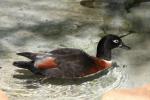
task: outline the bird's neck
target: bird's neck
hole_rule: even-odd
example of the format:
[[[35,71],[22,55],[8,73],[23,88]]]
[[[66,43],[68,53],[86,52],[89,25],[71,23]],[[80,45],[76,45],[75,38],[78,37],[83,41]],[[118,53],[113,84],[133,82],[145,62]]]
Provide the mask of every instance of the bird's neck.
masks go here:
[[[108,45],[99,43],[97,48],[97,52],[96,57],[102,59],[109,61],[111,60],[111,50]]]

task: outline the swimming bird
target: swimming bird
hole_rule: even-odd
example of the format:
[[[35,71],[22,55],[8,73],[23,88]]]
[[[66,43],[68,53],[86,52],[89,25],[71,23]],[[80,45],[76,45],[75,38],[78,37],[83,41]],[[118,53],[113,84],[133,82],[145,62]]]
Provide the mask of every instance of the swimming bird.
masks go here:
[[[29,61],[17,61],[13,62],[13,65],[18,67],[30,70],[32,73],[45,76],[51,78],[69,78],[71,79],[79,77],[83,77],[97,72],[108,68],[112,66],[111,57],[111,50],[118,47],[126,49],[130,49],[130,47],[124,44],[121,38],[127,35],[121,36],[119,38],[119,36],[111,34],[108,35],[104,36],[98,43],[97,47],[97,51],[96,56],[92,56],[83,51],[83,50],[71,48],[64,48],[56,49],[46,53],[39,53],[25,52],[17,53],[17,55],[23,56],[28,58],[31,60]]]

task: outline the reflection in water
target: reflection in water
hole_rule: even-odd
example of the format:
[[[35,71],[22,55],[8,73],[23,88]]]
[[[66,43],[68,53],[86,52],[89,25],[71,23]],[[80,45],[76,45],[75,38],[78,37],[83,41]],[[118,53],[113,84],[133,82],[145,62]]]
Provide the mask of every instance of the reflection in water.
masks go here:
[[[80,84],[70,84],[72,85],[67,84],[67,85],[63,83],[62,85],[62,80],[58,80],[56,81],[61,83],[59,84],[50,84],[50,82],[42,82],[41,84],[41,80],[40,77],[38,77],[29,73],[27,75],[27,72],[23,72],[24,73],[22,76],[20,75],[22,72],[16,75],[13,77],[18,80],[14,82],[17,83],[13,86],[18,85],[17,90],[8,91],[12,97],[17,91],[19,91],[19,95],[21,95],[23,96],[22,100],[26,100],[25,99],[24,97],[28,98],[32,98],[41,96],[41,95],[45,98],[49,97],[47,100],[51,98],[51,99],[55,99],[57,100],[61,99],[61,100],[65,99],[69,99],[69,98],[73,99],[77,99],[90,100],[91,98],[95,99],[99,97],[99,95],[108,90],[120,86],[124,79],[126,78],[124,73],[123,72],[124,68],[113,68],[115,69],[111,70],[110,71],[108,74],[101,77],[92,81],[88,81]],[[31,97],[31,93],[32,91],[32,95]],[[32,80],[31,78],[32,76]],[[23,88],[22,86],[23,84]],[[28,92],[29,91],[31,92]]]

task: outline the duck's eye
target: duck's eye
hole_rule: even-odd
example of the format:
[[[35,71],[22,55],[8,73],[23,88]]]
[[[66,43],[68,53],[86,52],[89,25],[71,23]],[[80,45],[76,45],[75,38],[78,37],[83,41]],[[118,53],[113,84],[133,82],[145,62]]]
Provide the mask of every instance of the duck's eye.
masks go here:
[[[119,40],[113,40],[114,43],[119,43]]]

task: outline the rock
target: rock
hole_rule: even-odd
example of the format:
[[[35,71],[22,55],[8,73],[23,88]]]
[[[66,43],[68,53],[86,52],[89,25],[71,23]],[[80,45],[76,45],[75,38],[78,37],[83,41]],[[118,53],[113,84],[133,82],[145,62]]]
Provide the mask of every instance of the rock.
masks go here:
[[[0,91],[0,100],[8,100],[8,98],[5,94],[4,92]]]
[[[108,92],[103,95],[102,100],[150,100],[150,85],[148,85],[143,87],[131,89],[115,89]]]

